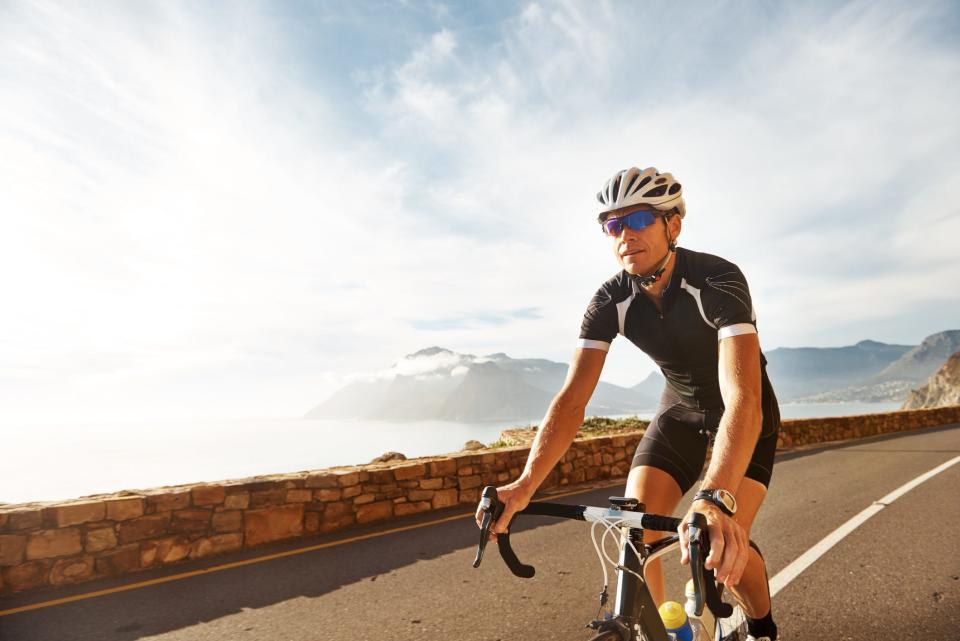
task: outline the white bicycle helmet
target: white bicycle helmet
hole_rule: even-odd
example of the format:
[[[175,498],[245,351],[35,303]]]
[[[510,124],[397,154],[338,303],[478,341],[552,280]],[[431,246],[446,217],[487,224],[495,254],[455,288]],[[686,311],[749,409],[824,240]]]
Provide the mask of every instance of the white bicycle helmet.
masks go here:
[[[648,205],[659,211],[668,212],[675,211],[682,219],[685,215],[685,206],[682,196],[682,185],[669,173],[659,173],[656,168],[649,167],[641,171],[636,166],[618,172],[606,182],[603,189],[596,196],[602,207],[597,218],[602,222],[611,212],[627,207],[639,205]]]

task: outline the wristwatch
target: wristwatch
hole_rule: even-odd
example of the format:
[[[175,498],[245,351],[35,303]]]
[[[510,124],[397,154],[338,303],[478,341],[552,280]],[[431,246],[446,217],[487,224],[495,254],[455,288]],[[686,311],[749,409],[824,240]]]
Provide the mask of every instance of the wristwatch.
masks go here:
[[[695,495],[694,500],[705,500],[714,504],[729,516],[733,516],[736,512],[737,508],[736,500],[733,494],[726,490],[722,489],[702,489]]]

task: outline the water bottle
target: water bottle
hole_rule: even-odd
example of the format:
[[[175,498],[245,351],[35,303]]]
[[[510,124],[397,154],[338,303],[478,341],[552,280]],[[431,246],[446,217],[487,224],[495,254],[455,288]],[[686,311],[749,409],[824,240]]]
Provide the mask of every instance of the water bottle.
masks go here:
[[[658,610],[667,632],[678,641],[694,641],[694,633],[683,607],[679,603],[672,601],[666,601],[660,606]]]
[[[693,631],[695,641],[711,641],[711,636],[708,630],[708,625],[711,625],[713,620],[712,615],[706,607],[699,618],[695,613],[695,591],[693,579],[687,581],[685,588],[685,593],[686,603],[684,608]]]

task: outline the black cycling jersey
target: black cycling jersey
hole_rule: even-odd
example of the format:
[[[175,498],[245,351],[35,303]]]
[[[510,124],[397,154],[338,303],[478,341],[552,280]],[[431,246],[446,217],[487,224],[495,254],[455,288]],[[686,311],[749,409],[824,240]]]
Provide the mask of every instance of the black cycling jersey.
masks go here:
[[[603,284],[594,296],[585,313],[580,334],[580,347],[607,350],[618,333],[623,335],[647,354],[657,363],[670,386],[686,407],[707,410],[723,408],[718,379],[718,342],[725,337],[756,332],[756,320],[746,280],[738,267],[724,258],[677,247],[675,265],[668,285],[663,293],[661,314],[642,290],[637,278],[623,270]],[[766,360],[761,352],[763,406],[774,397],[765,369]]]

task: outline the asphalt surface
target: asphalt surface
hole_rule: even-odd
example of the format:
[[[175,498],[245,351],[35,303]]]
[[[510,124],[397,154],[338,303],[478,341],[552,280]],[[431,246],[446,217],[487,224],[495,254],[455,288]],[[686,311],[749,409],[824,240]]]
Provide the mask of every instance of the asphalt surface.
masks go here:
[[[521,559],[537,566],[537,575],[531,580],[514,579],[491,547],[481,569],[471,567],[478,532],[470,517],[464,517],[244,566],[0,617],[0,641],[50,640],[283,641],[454,639],[485,641],[528,639],[589,639],[583,624],[595,617],[602,576],[585,523],[537,518],[516,526],[512,541]],[[786,640],[897,639],[960,641],[960,463],[911,490],[849,535],[789,584],[774,598],[774,614]],[[771,576],[861,510],[893,490],[960,453],[960,426],[954,426],[817,448],[778,456],[771,489],[751,535],[763,550]],[[145,580],[296,549],[332,540],[318,539],[214,559],[203,565],[189,565],[47,592],[0,599],[0,611],[71,595],[115,588]],[[600,505],[623,488],[609,487],[557,499],[572,503]],[[668,556],[668,589],[677,599],[685,577]]]

